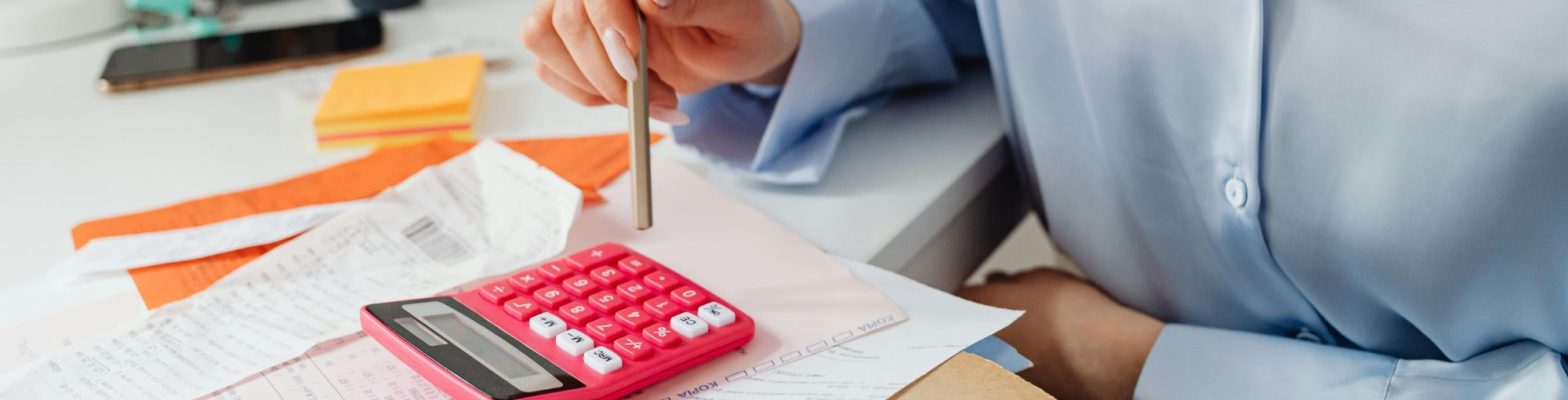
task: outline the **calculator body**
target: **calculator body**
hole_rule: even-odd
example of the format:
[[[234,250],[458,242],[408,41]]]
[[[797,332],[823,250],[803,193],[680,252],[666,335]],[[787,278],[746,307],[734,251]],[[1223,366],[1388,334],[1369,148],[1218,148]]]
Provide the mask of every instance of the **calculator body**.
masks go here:
[[[368,305],[361,310],[361,323],[365,332],[435,386],[457,399],[616,399],[736,349],[751,340],[756,326],[751,318],[726,301],[661,264],[617,244],[605,243],[560,259],[540,264],[459,294]]]

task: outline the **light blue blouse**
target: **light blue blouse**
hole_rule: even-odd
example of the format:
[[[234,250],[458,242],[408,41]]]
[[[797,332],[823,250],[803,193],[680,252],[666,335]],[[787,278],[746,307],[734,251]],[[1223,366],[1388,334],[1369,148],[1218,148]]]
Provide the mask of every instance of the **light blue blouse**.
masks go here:
[[[804,19],[803,42],[787,84],[775,94],[731,85],[688,97],[683,106],[696,123],[676,130],[676,138],[720,163],[773,183],[812,183],[825,173],[844,124],[899,87],[950,82],[963,60],[987,58],[1022,160],[1029,162],[1052,236],[1096,284],[1120,302],[1171,323],[1161,334],[1137,384],[1139,398],[1568,398],[1562,351],[1568,350],[1568,24],[1568,1],[1330,0],[1292,1],[1220,0],[1156,1],[1100,0],[794,0]]]

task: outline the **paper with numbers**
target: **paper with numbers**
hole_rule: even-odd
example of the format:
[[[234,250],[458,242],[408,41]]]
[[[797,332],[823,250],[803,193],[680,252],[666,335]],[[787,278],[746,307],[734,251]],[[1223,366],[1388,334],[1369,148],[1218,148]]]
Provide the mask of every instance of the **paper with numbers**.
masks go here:
[[[581,203],[581,192],[574,186],[525,157],[493,142],[485,142],[459,157],[419,173],[361,206],[349,210],[231,273],[203,292],[156,310],[143,319],[121,326],[101,337],[62,349],[11,373],[0,385],[0,398],[163,399],[201,397],[298,356],[322,342],[358,332],[358,309],[365,304],[428,296],[479,278],[487,265],[502,262],[513,265],[541,261],[560,252]]]

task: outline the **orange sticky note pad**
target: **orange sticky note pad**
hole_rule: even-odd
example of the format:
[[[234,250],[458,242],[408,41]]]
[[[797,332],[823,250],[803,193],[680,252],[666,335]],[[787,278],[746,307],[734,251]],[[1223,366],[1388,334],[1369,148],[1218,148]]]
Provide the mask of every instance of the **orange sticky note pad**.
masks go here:
[[[356,146],[390,146],[410,144],[435,139],[472,139],[473,123],[479,102],[485,61],[479,54],[463,54],[392,65],[339,70],[322,99],[314,118],[318,148],[336,148]]]

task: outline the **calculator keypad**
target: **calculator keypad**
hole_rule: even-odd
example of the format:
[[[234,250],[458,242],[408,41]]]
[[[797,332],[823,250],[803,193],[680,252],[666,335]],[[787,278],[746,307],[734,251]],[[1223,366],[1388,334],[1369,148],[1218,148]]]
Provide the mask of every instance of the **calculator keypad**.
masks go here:
[[[603,375],[623,368],[625,360],[645,360],[662,351],[680,351],[684,341],[695,340],[736,321],[737,314],[702,290],[654,261],[615,245],[602,245],[513,274],[504,280],[482,286],[477,290],[483,299],[502,308],[509,317],[526,322],[533,334],[552,343],[564,353],[581,357],[584,366]]]

